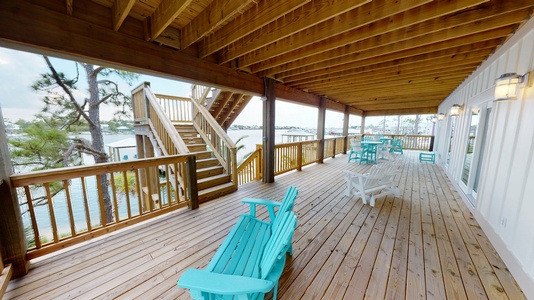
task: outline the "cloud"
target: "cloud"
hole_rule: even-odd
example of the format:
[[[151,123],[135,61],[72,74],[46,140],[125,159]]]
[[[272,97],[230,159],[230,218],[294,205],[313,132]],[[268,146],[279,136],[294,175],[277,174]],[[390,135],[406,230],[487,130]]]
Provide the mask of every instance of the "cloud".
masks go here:
[[[0,90],[2,94],[0,100],[0,104],[4,112],[4,117],[13,120],[18,120],[20,117],[27,120],[32,119],[33,115],[39,111],[42,106],[41,99],[43,95],[35,92],[30,88],[34,81],[38,79],[40,73],[44,71],[45,65],[43,59],[38,55],[2,48],[0,48]]]

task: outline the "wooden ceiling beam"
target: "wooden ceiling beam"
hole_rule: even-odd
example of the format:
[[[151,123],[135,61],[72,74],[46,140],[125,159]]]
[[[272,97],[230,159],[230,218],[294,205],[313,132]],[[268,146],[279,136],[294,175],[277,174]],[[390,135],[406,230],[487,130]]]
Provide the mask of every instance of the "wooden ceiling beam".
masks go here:
[[[321,81],[312,82],[299,85],[289,85],[298,89],[315,89],[323,87],[331,87],[348,84],[361,84],[361,82],[371,81],[379,79],[394,80],[408,76],[431,76],[437,73],[441,74],[459,71],[473,71],[479,64],[481,60],[474,58],[473,59],[455,64],[448,64],[447,62],[436,64],[431,66],[423,65],[415,63],[411,64],[406,67],[395,67],[380,69],[376,72],[370,71],[362,72],[352,75]]]
[[[230,1],[224,0],[216,0],[211,2],[208,7],[200,12],[192,21],[182,28],[181,35],[181,44],[182,48],[185,48],[196,42],[229,20],[235,17],[241,11],[252,3],[258,2],[255,0],[234,0]]]
[[[373,27],[369,24],[379,19],[383,19],[431,2],[431,0],[401,1],[376,0],[346,12],[334,19],[330,19],[320,24],[295,33],[290,36],[276,42],[276,46],[270,47],[265,47],[244,55],[239,58],[239,67],[246,67],[289,52],[294,52],[295,48],[301,54],[300,48],[308,46],[309,50],[315,53],[323,51],[320,46],[328,43],[333,40],[338,40],[340,35],[348,31],[362,38],[372,36],[374,32],[367,32],[362,26],[368,25],[364,28]],[[466,0],[465,2],[477,3],[479,4],[487,0]],[[266,68],[251,67],[253,73],[266,69]],[[343,42],[333,48],[343,46],[351,42]],[[309,48],[317,48],[315,51]]]
[[[311,70],[319,69],[340,65],[353,61],[357,58],[358,60],[387,54],[413,48],[429,45],[435,43],[464,37],[498,28],[503,28],[514,24],[526,18],[525,11],[520,10],[511,12],[506,14],[488,18],[482,21],[470,22],[462,18],[456,18],[454,22],[445,23],[446,19],[439,18],[434,20],[392,32],[379,36],[367,39],[339,48],[285,64],[262,73],[261,76],[271,76],[282,70],[285,71],[299,69],[305,69],[310,70],[307,66],[312,66]]]
[[[397,109],[409,107],[411,108],[420,107],[431,107],[438,106],[442,100],[426,100],[420,101],[417,100],[413,101],[408,101],[404,103],[388,103],[376,105],[364,105],[356,104],[355,106],[364,111],[380,110],[389,109]]]
[[[146,41],[140,36],[131,36],[125,32],[135,34],[142,26],[142,22],[129,18],[123,23],[119,33],[111,29],[111,9],[107,7],[109,14],[71,17],[62,12],[24,1],[0,1],[0,28],[9,28],[9,30],[0,30],[0,46],[20,50],[102,65],[133,72],[217,87],[253,95],[263,95],[264,91],[263,80],[253,75],[244,73],[237,70],[222,66],[164,47]],[[318,104],[320,97],[282,85],[276,85],[277,98],[305,104],[313,103]],[[94,22],[89,22],[82,19],[98,19]],[[106,7],[92,3],[102,9]],[[86,13],[81,10],[78,14]]]
[[[252,73],[263,71],[293,61],[305,58],[323,52],[348,45],[371,37],[380,35],[455,12],[473,6],[486,2],[488,0],[468,0],[466,1],[434,1],[428,4],[420,3],[414,3],[410,10],[404,11],[411,7],[399,6],[399,2],[386,2],[374,1],[355,10],[358,16],[353,18],[358,21],[358,25],[350,27],[348,31],[339,31],[336,35],[332,34],[321,38],[317,37],[317,41],[321,40],[319,43],[315,42],[312,45],[300,46],[293,40],[287,42],[290,51],[282,52],[284,41],[277,42],[277,47],[271,47],[266,50],[273,53],[269,58],[265,55],[261,56],[256,51],[249,55],[258,54],[251,58],[255,60],[244,65],[254,64],[251,67]],[[380,5],[387,5],[387,8],[378,9]],[[352,25],[352,22],[346,22],[347,26]],[[247,56],[243,56],[244,61]],[[240,65],[244,64],[240,60]],[[295,39],[300,42],[301,39]]]
[[[391,97],[412,95],[414,91],[421,93],[429,93],[442,94],[448,92],[459,84],[462,80],[453,80],[444,82],[420,84],[404,87],[400,86],[388,88],[385,87],[372,89],[355,89],[347,91],[341,91],[331,92],[328,94],[331,99],[339,99],[339,101],[350,102],[352,96],[357,97],[368,97],[370,98],[391,96]]]
[[[406,115],[429,114],[435,114],[439,111],[437,106],[433,106],[431,107],[408,108],[391,109],[373,110],[368,111],[364,111],[364,115],[367,117],[378,116],[387,116]]]
[[[289,13],[285,14],[275,21],[253,32],[236,42],[229,45],[221,50],[219,63],[225,63],[265,46],[270,44],[320,23],[337,16],[366,3],[372,0],[354,0],[350,1],[338,0],[323,1],[315,0]]]
[[[421,99],[425,100],[436,99],[440,98],[443,99],[451,93],[421,93],[415,92],[408,95],[398,96],[392,96],[392,95],[377,97],[368,97],[356,95],[351,95],[350,99],[346,99],[347,105],[353,105],[357,103],[363,103],[372,104],[381,103],[385,101],[399,102],[412,100],[415,99]]]
[[[373,105],[377,106],[385,104],[389,105],[398,104],[404,105],[406,108],[410,103],[415,102],[423,102],[427,101],[428,103],[432,103],[435,105],[441,103],[446,96],[443,97],[432,96],[419,98],[414,97],[398,99],[394,101],[390,100],[381,102],[373,101],[359,101],[351,102],[350,106],[351,105],[359,107],[365,110],[370,109],[365,106],[373,106]]]
[[[75,0],[66,0],[66,13],[70,16],[74,15],[73,14],[73,1]]]
[[[452,38],[449,34],[459,34],[447,30],[439,34],[434,34],[403,41],[398,43],[390,43],[384,46],[379,45],[371,51],[364,51],[347,55],[343,55],[330,60],[301,67],[294,65],[295,69],[284,71],[280,68],[281,73],[277,75],[277,78],[282,78],[307,73],[319,70],[327,70],[332,72],[346,70],[346,65],[355,62],[370,58],[392,54],[399,58],[403,58],[418,54],[436,51],[446,49],[451,47],[468,45],[472,43],[493,39],[511,34],[516,26],[510,25],[504,27],[460,37]],[[368,49],[368,47],[363,48]]]
[[[149,37],[151,41],[156,39],[164,30],[166,28],[175,20],[177,16],[183,12],[192,1],[193,0],[162,0],[161,2],[152,15],[150,19],[150,29]]]
[[[351,92],[356,93],[364,93],[368,91],[375,91],[375,90],[395,92],[405,90],[417,90],[423,88],[428,88],[435,89],[437,85],[438,87],[454,84],[460,84],[467,75],[461,74],[444,77],[436,78],[419,78],[408,80],[407,79],[393,82],[388,82],[384,84],[380,84],[372,82],[368,82],[361,85],[349,85],[331,88],[325,88],[318,90],[310,90],[309,92],[319,95],[333,95],[341,93],[347,93]]]
[[[135,2],[135,0],[114,0],[112,6],[111,10],[112,12],[112,18],[113,30],[118,31],[120,27],[126,18],[129,14]]]
[[[272,1],[263,0],[258,2],[258,4],[210,35],[199,42],[199,56],[203,58],[216,52],[236,41],[244,37],[250,33],[274,21],[283,15],[289,13],[310,2],[312,0],[297,0],[275,1],[273,4]]]
[[[288,77],[283,79],[285,84],[290,84],[294,82],[305,82],[331,78],[335,78],[341,76],[354,74],[352,70],[358,70],[361,68],[374,68],[388,67],[392,65],[400,65],[412,63],[426,63],[433,60],[446,60],[448,56],[454,58],[463,55],[469,55],[470,53],[477,52],[477,49],[490,49],[491,52],[495,47],[503,42],[502,36],[497,38],[480,42],[476,42],[466,45],[448,47],[435,51],[429,46],[427,46],[415,49],[411,49],[399,52],[371,58],[346,64],[342,66],[336,67],[326,70],[320,70]]]

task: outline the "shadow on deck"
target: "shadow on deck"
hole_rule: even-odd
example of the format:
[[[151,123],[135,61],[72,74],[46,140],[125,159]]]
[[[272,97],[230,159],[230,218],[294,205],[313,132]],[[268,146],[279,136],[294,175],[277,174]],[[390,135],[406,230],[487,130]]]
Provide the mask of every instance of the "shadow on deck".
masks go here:
[[[464,203],[441,169],[435,164],[417,162],[417,151],[406,151],[403,157],[404,163],[403,171],[396,178],[402,196],[398,198],[389,196],[378,199],[374,208],[363,204],[359,199],[344,196],[345,185],[342,169],[365,172],[371,165],[348,163],[345,155],[278,177],[273,185],[255,182],[241,186],[237,192],[201,205],[199,210],[180,210],[64,251],[58,254],[33,261],[29,275],[10,282],[5,299],[62,299],[75,298],[164,299],[189,298],[189,294],[176,286],[176,282],[187,267],[201,268],[205,266],[240,214],[248,213],[248,207],[239,202],[244,197],[268,198],[281,200],[289,186],[295,186],[300,190],[295,207],[298,218],[298,226],[293,239],[294,256],[288,260],[279,288],[279,299],[360,299],[366,297],[373,299],[392,298],[402,299],[429,298],[445,299],[486,298],[523,299],[523,294]],[[259,218],[267,218],[266,210],[261,212]]]

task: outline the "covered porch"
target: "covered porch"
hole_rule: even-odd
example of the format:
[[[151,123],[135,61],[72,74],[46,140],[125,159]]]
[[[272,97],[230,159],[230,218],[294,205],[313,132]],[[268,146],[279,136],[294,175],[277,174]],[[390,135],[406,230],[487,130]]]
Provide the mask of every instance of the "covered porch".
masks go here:
[[[395,179],[401,192],[401,197],[388,196],[378,199],[374,208],[364,204],[359,199],[344,196],[343,169],[365,173],[371,165],[347,162],[347,155],[339,155],[320,164],[314,164],[298,172],[292,172],[276,177],[276,183],[267,184],[256,181],[241,186],[237,192],[200,205],[200,209],[192,211],[184,208],[61,252],[32,262],[30,272],[26,276],[10,281],[5,299],[65,299],[75,298],[166,299],[189,298],[189,294],[176,286],[176,281],[187,267],[201,268],[205,266],[240,214],[248,213],[248,207],[239,202],[244,197],[259,197],[280,200],[289,186],[295,186],[300,190],[294,210],[298,217],[298,228],[293,238],[294,256],[289,259],[279,284],[280,299],[360,299],[365,297],[372,299],[414,299],[418,298],[457,299],[524,299],[524,295],[443,170],[437,164],[421,163],[417,160],[419,151],[406,151],[400,158],[403,162],[402,172]],[[263,210],[259,217],[268,217]]]

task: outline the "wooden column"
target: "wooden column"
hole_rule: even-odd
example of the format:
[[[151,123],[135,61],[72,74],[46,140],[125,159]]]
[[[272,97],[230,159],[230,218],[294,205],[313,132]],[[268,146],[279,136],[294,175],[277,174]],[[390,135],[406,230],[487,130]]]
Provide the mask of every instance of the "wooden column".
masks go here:
[[[325,143],[324,139],[325,133],[325,128],[326,108],[326,104],[327,100],[325,97],[321,97],[319,107],[318,114],[317,137],[319,141],[317,152],[318,152],[318,163],[323,163],[324,157],[324,147]]]
[[[276,97],[275,88],[276,88],[274,79],[264,78],[265,88],[263,100],[263,164],[264,168],[263,177],[263,182],[268,183],[274,182],[274,171],[275,161],[274,156],[275,134],[275,101]]]
[[[366,115],[365,117],[365,112],[362,113],[361,122],[361,127],[360,134],[363,135],[365,131],[364,132],[365,128],[365,121]]]
[[[187,172],[188,188],[188,195],[189,201],[188,205],[190,209],[199,209],[198,190],[197,172],[196,163],[196,156],[193,155],[188,157],[187,167],[186,174]]]
[[[22,220],[17,198],[15,190],[12,186],[9,178],[12,169],[11,164],[5,131],[5,127],[2,114],[0,108],[0,251],[4,264],[11,264],[13,269],[13,277],[20,277],[27,274],[29,265],[26,258],[27,244],[24,232],[24,226]]]
[[[343,147],[343,151],[342,153],[346,155],[349,141],[348,137],[349,129],[350,107],[347,104],[345,107],[343,123],[343,133],[342,133],[345,138],[344,139]]]

